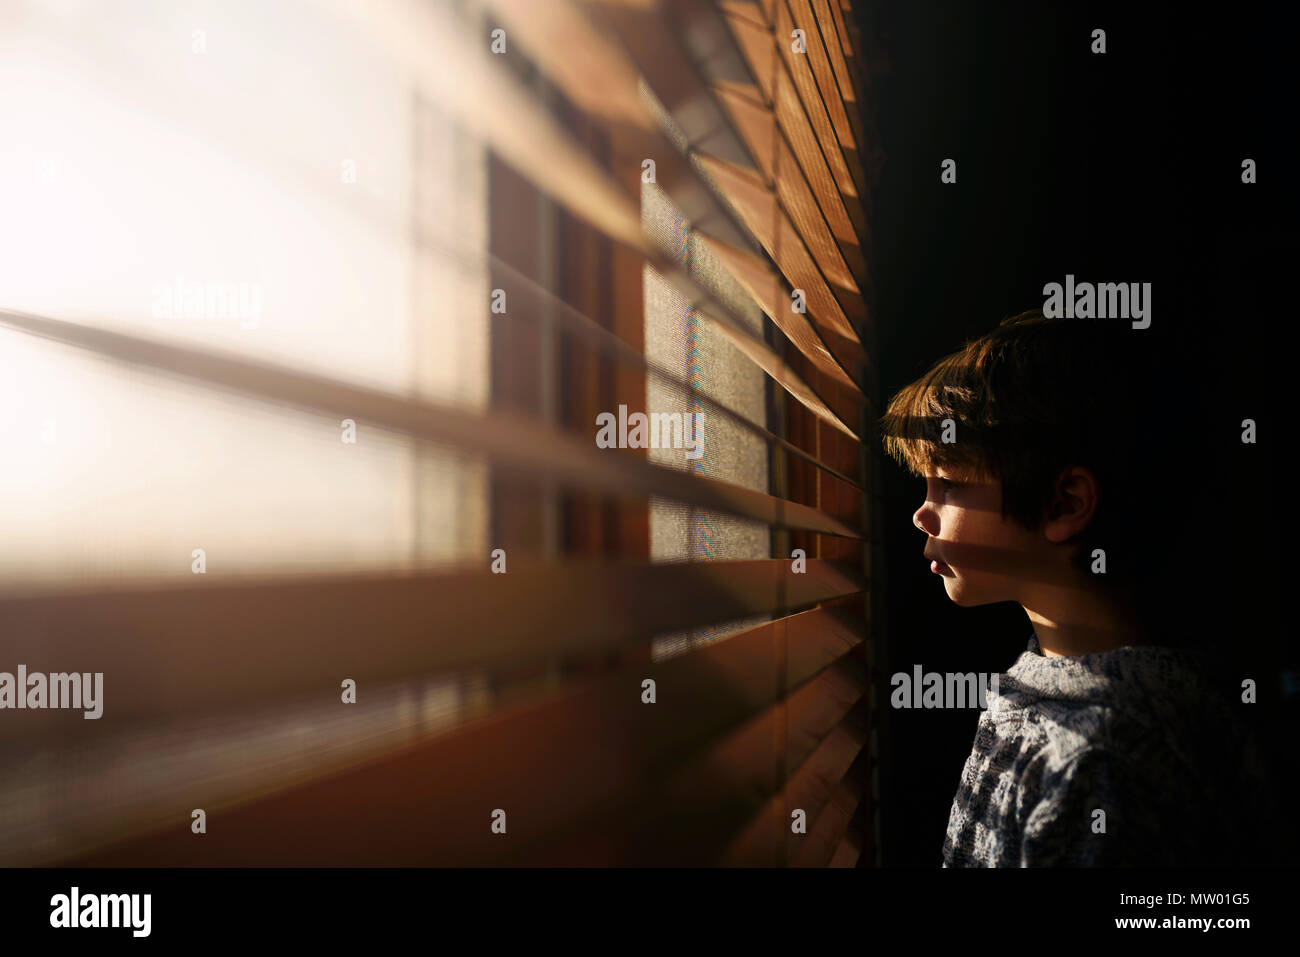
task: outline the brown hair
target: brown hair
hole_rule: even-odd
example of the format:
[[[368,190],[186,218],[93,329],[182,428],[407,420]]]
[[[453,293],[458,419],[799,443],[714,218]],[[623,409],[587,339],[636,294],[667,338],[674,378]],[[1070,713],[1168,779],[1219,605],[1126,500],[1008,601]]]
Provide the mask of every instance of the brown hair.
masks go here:
[[[1057,476],[1071,466],[1085,466],[1097,476],[1102,494],[1093,522],[1075,540],[1077,566],[1086,572],[1094,547],[1106,550],[1107,584],[1121,589],[1139,564],[1135,539],[1136,501],[1144,476],[1139,473],[1141,417],[1146,413],[1134,389],[1146,379],[1142,348],[1149,343],[1126,323],[1046,317],[1037,309],[1003,320],[994,330],[941,359],[924,375],[895,394],[878,424],[886,451],[915,474],[923,475],[940,467],[977,478],[1002,482],[1002,514],[1033,530],[1039,527],[1054,494]]]

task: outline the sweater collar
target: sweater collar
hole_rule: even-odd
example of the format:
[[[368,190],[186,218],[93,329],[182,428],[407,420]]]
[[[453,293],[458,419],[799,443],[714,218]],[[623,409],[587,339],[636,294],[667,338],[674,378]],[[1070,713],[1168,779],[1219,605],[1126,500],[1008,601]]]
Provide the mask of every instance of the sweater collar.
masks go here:
[[[991,711],[1015,710],[1045,699],[1076,704],[1103,704],[1139,714],[1165,710],[1164,703],[1175,704],[1203,693],[1204,687],[1200,673],[1201,657],[1195,652],[1164,646],[1125,646],[1105,652],[1063,657],[1043,656],[1036,634],[1032,634],[1026,649],[1008,671],[1000,677],[997,697],[988,704]]]

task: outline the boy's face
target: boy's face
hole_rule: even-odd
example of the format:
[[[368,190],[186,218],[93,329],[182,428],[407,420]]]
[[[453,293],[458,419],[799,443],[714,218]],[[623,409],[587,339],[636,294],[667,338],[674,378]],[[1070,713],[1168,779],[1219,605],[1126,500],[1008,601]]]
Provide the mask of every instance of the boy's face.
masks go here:
[[[1026,585],[1038,578],[1043,578],[1059,559],[1046,538],[1001,515],[1001,484],[998,480],[979,479],[943,466],[926,474],[926,499],[913,515],[913,523],[928,535],[923,556],[936,562],[930,569],[941,576],[948,597],[959,606],[970,606],[1021,599]]]

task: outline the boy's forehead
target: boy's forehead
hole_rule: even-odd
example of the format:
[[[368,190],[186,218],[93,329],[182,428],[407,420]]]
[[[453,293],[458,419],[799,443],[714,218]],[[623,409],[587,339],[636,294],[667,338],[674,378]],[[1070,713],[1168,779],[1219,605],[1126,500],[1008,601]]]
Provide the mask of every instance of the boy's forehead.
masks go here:
[[[990,481],[991,477],[983,475],[975,466],[962,463],[931,463],[924,468],[923,477],[927,479],[942,478],[958,481]]]
[[[973,469],[968,466],[958,463],[933,462],[926,465],[924,473],[926,477],[944,477],[951,478],[973,474]]]

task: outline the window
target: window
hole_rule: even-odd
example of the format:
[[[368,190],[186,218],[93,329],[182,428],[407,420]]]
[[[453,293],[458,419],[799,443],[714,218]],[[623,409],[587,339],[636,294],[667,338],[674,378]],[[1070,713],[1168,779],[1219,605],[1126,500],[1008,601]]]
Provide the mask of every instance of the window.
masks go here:
[[[7,369],[1,437],[17,463],[1,480],[8,538],[0,548],[0,650],[33,670],[105,673],[102,724],[34,710],[0,726],[0,842],[6,862],[104,864],[866,863],[873,859],[867,546],[871,476],[860,440],[873,399],[861,68],[845,3],[741,5],[491,2],[318,3],[146,3],[113,12],[71,2],[17,16],[0,69],[0,118],[18,145],[0,155],[0,195],[30,230],[4,233],[0,350]],[[597,440],[598,417],[625,408],[670,418],[701,415],[704,442],[608,449]],[[221,807],[223,838],[195,850],[173,818],[184,808]],[[817,24],[806,60],[791,60],[776,42],[792,13]],[[520,844],[494,842],[489,818],[504,804]],[[794,807],[809,814],[807,840],[779,826]],[[436,822],[413,838],[407,822]]]

